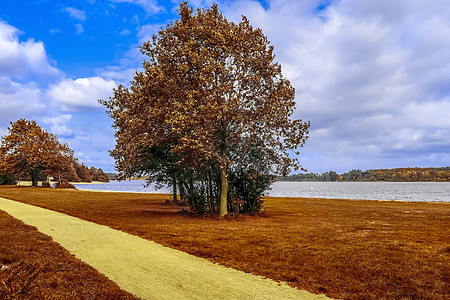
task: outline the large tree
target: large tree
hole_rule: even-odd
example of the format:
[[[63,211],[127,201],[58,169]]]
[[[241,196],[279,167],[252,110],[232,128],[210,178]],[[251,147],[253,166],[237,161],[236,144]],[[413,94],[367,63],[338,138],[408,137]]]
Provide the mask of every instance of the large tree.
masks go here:
[[[69,148],[67,144],[61,144],[58,140],[57,136],[48,132],[40,127],[35,121],[21,119],[15,122],[11,122],[11,126],[8,129],[8,134],[2,137],[0,149],[0,174],[8,174],[13,175],[19,178],[24,175],[29,175],[32,181],[32,185],[36,186],[40,175],[50,175],[58,177],[65,176],[74,170],[72,165],[73,159],[73,151]]]
[[[116,158],[118,170],[126,173],[142,163],[142,149],[169,145],[171,153],[178,155],[180,165],[196,168],[213,165],[220,172],[220,216],[227,214],[228,178],[230,170],[238,164],[253,164],[241,156],[252,152],[255,147],[264,158],[264,168],[275,174],[285,174],[292,168],[301,168],[295,155],[307,138],[309,122],[291,119],[295,106],[295,90],[282,74],[280,65],[274,60],[273,48],[260,29],[254,29],[244,16],[239,24],[231,23],[219,12],[216,3],[208,10],[201,9],[195,14],[185,1],[179,7],[180,19],[166,26],[141,47],[141,52],[149,57],[143,64],[143,71],[136,73],[129,89],[122,86],[117,87],[109,101],[101,101],[108,108],[116,129],[116,146],[111,154]],[[256,164],[253,169],[259,170]]]

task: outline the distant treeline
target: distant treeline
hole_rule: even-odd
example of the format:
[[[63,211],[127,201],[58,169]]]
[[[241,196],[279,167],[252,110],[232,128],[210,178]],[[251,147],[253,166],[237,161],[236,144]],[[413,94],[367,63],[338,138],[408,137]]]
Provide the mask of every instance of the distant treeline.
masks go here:
[[[92,166],[89,169],[87,166],[75,159],[71,164],[69,168],[67,173],[62,174],[63,178],[71,182],[90,182],[94,181],[105,182],[109,182],[109,176],[100,168],[96,168]],[[6,175],[0,175],[0,184],[13,184],[17,180],[31,180],[30,176],[27,173],[19,178],[14,178],[14,176]],[[47,177],[40,175],[37,178],[41,181],[45,181]],[[53,181],[57,181],[59,178],[53,178]]]
[[[118,178],[118,174],[114,173],[106,173],[110,181],[111,180],[117,180]]]
[[[82,163],[77,162],[79,161],[74,161],[67,174],[64,174],[64,178],[71,182],[90,182],[94,181],[105,182],[109,182],[109,180],[116,180],[116,174],[112,173],[106,173],[100,168],[98,169],[93,166],[89,168]],[[4,175],[0,174],[0,185],[15,184],[18,179],[11,175]],[[26,174],[22,176],[21,175],[20,180],[31,180],[29,175]],[[41,181],[45,181],[46,177],[39,174],[38,179]],[[57,181],[59,178],[53,178],[53,181]]]
[[[89,168],[79,161],[75,160],[72,166],[70,174],[68,174],[67,179],[72,182],[89,182],[96,181],[105,182],[109,182],[109,178],[107,174],[100,168],[98,169],[93,166]]]
[[[450,167],[442,167],[440,168],[407,168],[385,169],[377,169],[362,171],[358,169],[351,170],[348,172],[341,174],[332,171],[321,173],[312,173],[296,174],[285,177],[277,177],[277,180],[282,181],[380,181],[403,182],[429,181],[444,182],[450,182]]]

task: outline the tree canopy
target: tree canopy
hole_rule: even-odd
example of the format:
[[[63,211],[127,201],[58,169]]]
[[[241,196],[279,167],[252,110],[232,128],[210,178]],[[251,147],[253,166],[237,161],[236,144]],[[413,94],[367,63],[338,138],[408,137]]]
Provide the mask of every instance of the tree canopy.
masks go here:
[[[164,163],[170,167],[166,172],[172,180],[178,175],[189,181],[199,182],[199,178],[210,178],[205,191],[210,190],[210,195],[216,194],[218,182],[220,193],[219,207],[220,215],[225,215],[232,204],[233,197],[227,193],[231,190],[236,191],[237,185],[230,187],[228,177],[232,174],[238,185],[247,180],[252,183],[260,176],[287,174],[291,168],[297,169],[301,167],[296,156],[289,154],[299,154],[298,150],[307,139],[309,123],[293,119],[295,90],[281,72],[281,67],[274,59],[273,48],[260,29],[254,29],[244,16],[239,24],[231,23],[219,12],[216,3],[209,9],[199,9],[195,15],[192,9],[184,1],[179,8],[180,19],[163,28],[141,47],[141,52],[149,58],[143,62],[143,71],[136,73],[129,89],[120,84],[109,101],[101,101],[108,109],[108,113],[114,120],[116,147],[111,153],[116,160],[116,168],[124,174],[145,170],[143,166],[149,162],[147,154],[159,147],[163,147],[166,152]]]
[[[30,121],[21,119],[15,122],[11,122],[11,126],[8,129],[8,134],[2,137],[0,151],[0,174],[6,174],[13,175],[17,177],[27,174],[31,177],[32,185],[37,185],[38,178],[40,174],[46,175],[59,176],[70,172],[71,164],[73,160],[73,152],[67,144],[59,142],[57,136],[48,132],[40,127],[35,121]]]

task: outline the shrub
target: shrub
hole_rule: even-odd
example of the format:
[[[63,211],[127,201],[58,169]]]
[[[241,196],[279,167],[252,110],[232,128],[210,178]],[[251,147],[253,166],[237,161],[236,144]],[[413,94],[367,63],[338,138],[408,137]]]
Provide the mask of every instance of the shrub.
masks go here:
[[[44,188],[50,188],[51,186],[51,184],[47,181],[43,181],[41,186]]]
[[[56,188],[67,188],[76,189],[74,185],[70,184],[67,180],[64,179],[60,182],[62,183],[56,183],[55,189]]]
[[[264,202],[263,200],[264,194],[270,187],[274,180],[274,176],[251,169],[241,168],[233,168],[228,174],[228,212],[238,214],[254,214],[262,211]],[[187,206],[182,210],[186,210],[192,215],[202,215],[210,213],[218,212],[220,191],[220,183],[219,172],[217,168],[212,168],[203,170],[197,169],[183,173],[184,177],[179,176],[179,187],[181,202]]]
[[[274,176],[270,175],[257,174],[257,172],[253,172],[248,170],[246,171],[237,172],[229,174],[229,195],[228,208],[230,212],[242,214],[251,214],[260,212],[263,208],[264,200],[263,202],[264,192],[268,190],[273,181]]]
[[[0,174],[0,185],[15,185],[16,183],[14,176],[10,175],[4,175]]]

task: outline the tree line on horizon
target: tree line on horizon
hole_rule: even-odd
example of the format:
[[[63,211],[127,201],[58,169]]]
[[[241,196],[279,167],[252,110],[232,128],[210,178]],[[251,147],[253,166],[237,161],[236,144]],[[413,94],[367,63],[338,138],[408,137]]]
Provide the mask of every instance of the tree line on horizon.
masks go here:
[[[314,173],[314,172],[295,174],[284,177],[277,177],[276,180],[281,181],[377,181],[400,182],[415,182],[419,181],[428,182],[450,182],[450,167],[429,167],[427,168],[411,167],[409,168],[377,169],[372,169],[364,171],[358,169],[354,169],[344,173],[339,174],[334,171],[330,171],[322,173]]]
[[[94,181],[105,182],[109,182],[109,176],[101,168],[97,168],[92,165],[89,169],[84,163],[80,163],[78,159],[75,159],[72,164],[71,168],[71,172],[67,176],[68,181],[73,182],[90,182]]]

